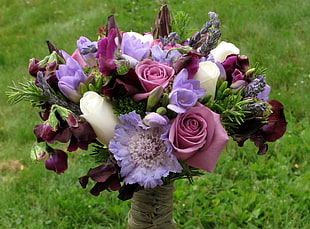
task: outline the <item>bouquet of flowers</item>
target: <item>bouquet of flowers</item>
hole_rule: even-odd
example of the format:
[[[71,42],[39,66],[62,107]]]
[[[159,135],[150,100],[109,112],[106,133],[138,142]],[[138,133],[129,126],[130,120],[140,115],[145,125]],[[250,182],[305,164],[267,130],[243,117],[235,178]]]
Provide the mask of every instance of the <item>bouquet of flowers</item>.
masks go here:
[[[219,157],[230,137],[241,146],[249,138],[258,148],[258,154],[265,154],[268,148],[266,143],[275,141],[285,133],[286,125],[282,104],[275,100],[269,100],[268,96],[271,88],[266,81],[263,69],[257,65],[250,67],[248,56],[240,55],[240,50],[233,44],[220,40],[220,22],[217,14],[213,12],[208,13],[209,19],[201,29],[188,38],[182,38],[177,34],[185,34],[181,26],[177,27],[178,31],[171,31],[171,18],[167,6],[163,5],[156,19],[152,33],[125,32],[118,29],[113,16],[108,17],[107,26],[99,28],[98,41],[91,41],[85,37],[80,37],[77,41],[77,50],[71,55],[62,50],[58,50],[54,44],[47,42],[50,54],[41,60],[30,59],[29,72],[34,78],[18,87],[12,87],[8,97],[13,104],[23,100],[30,101],[33,106],[40,108],[40,115],[43,122],[33,127],[37,142],[32,151],[33,158],[45,162],[45,167],[60,174],[66,170],[68,157],[66,151],[73,152],[79,149],[86,150],[91,146],[92,152],[101,162],[97,167],[89,169],[87,174],[78,179],[82,187],[86,188],[91,178],[95,183],[90,191],[94,196],[105,190],[119,191],[119,198],[123,200],[131,199],[136,194],[144,190],[154,190],[172,184],[175,179],[187,178],[192,182],[192,177],[202,175],[201,171],[213,172]]]

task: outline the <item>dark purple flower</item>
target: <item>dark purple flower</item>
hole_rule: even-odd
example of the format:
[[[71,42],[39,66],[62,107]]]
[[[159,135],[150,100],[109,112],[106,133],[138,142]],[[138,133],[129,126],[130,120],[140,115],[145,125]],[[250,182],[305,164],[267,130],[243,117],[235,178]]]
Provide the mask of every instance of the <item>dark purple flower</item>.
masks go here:
[[[182,69],[175,78],[173,84],[172,90],[169,95],[169,104],[167,107],[171,110],[175,111],[177,113],[182,113],[186,112],[186,109],[192,107],[197,103],[198,99],[202,97],[206,92],[206,90],[201,88],[200,87],[200,81],[192,79],[188,79],[188,73],[186,69]]]
[[[233,139],[237,141],[239,146],[243,146],[244,142],[248,139],[254,142],[254,143],[259,149],[257,153],[261,155],[266,153],[268,149],[266,142],[273,142],[282,137],[286,131],[287,124],[284,113],[284,107],[279,101],[273,100],[267,101],[272,107],[272,112],[270,116],[267,124],[262,123],[261,119],[253,119],[245,122],[238,131],[236,137],[235,135]]]
[[[243,55],[231,55],[226,58],[226,59],[222,64],[225,70],[226,74],[226,80],[230,83],[232,82],[233,78],[233,72],[237,69],[244,73],[248,70],[249,66],[249,61],[247,56]]]
[[[102,88],[102,93],[107,96],[111,99],[114,98],[127,96],[131,96],[138,93],[144,93],[145,91],[142,86],[138,77],[134,69],[131,68],[125,75],[114,75],[110,81],[105,85]]]
[[[114,191],[118,190],[121,188],[120,181],[118,177],[118,167],[117,167],[113,164],[110,164],[106,165],[101,165],[95,168],[91,168],[88,172],[86,176],[80,177],[79,180],[80,183],[83,188],[87,188],[86,187],[90,178],[96,182],[97,182],[93,188],[90,191],[91,194],[97,196],[99,195],[101,191],[103,191],[107,189],[110,189]]]
[[[47,64],[43,66],[40,65],[40,61],[34,58],[33,58],[29,60],[29,62],[28,71],[30,75],[36,78],[35,83],[38,87],[39,82],[38,84],[37,76],[39,72],[42,72],[44,78],[51,88],[52,88],[56,91],[59,91],[58,86],[58,80],[56,76],[55,72],[57,65],[57,63],[56,62],[48,63]]]
[[[67,155],[64,151],[57,149],[50,152],[50,158],[45,161],[45,165],[46,169],[54,171],[58,174],[60,174],[64,172],[68,167],[67,160],[68,156]]]
[[[184,54],[177,59],[173,66],[176,72],[177,73],[178,73],[184,68],[186,68],[188,72],[188,78],[191,79],[192,79],[197,72],[199,68],[199,59],[202,58],[202,54],[193,50],[186,54]]]
[[[99,41],[98,42],[98,49],[97,54],[99,71],[104,75],[107,76],[111,76],[116,68],[116,64],[114,62],[114,54],[116,50],[117,46],[115,39],[117,36],[117,29],[113,28],[109,31],[108,36],[104,38]]]
[[[56,72],[57,79],[59,80],[58,85],[59,89],[67,98],[76,103],[78,103],[81,97],[81,95],[79,91],[79,85],[86,80],[87,76],[86,76],[78,62],[69,55],[63,51],[62,50],[62,55],[64,56],[66,63],[66,64],[59,65],[59,69]]]
[[[88,122],[78,122],[73,115],[69,113],[68,118],[64,124],[56,126],[58,127],[54,131],[48,123],[43,123],[39,124],[34,127],[34,133],[37,139],[37,142],[46,142],[52,145],[56,140],[62,143],[66,143],[70,141],[69,146],[68,144],[67,150],[70,152],[77,150],[79,148],[86,150],[88,149],[88,145],[94,140],[96,139],[96,135],[91,127]]]

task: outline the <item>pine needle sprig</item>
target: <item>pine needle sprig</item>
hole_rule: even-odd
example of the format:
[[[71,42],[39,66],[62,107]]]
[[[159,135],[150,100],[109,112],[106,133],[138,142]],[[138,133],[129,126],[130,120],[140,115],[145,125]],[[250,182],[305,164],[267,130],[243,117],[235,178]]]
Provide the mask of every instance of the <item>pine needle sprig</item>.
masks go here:
[[[13,82],[14,87],[13,85],[8,88],[12,90],[5,93],[8,97],[8,102],[12,104],[16,104],[22,101],[28,101],[34,106],[40,106],[48,101],[48,98],[43,95],[43,91],[41,88],[37,87],[33,81],[29,81],[25,83],[19,83],[19,86],[17,85]]]

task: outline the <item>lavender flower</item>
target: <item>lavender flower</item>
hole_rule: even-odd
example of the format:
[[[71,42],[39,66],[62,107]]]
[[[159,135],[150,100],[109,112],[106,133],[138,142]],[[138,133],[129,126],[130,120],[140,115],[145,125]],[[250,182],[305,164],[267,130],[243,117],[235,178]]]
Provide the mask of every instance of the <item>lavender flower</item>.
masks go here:
[[[174,81],[172,90],[170,94],[169,95],[169,104],[167,107],[171,110],[175,111],[177,113],[185,113],[187,108],[192,107],[197,103],[198,99],[202,97],[206,93],[205,89],[200,88],[200,82],[197,80],[192,79],[188,79],[188,73],[186,69],[182,69],[175,78]]]
[[[172,153],[172,148],[167,137],[167,134],[169,129],[169,125],[165,125],[156,127],[150,127],[145,125],[141,119],[141,117],[134,111],[127,114],[119,116],[121,123],[116,126],[114,134],[114,139],[111,140],[109,144],[109,150],[113,153],[116,160],[121,169],[120,174],[124,179],[124,184],[133,184],[137,183],[145,188],[152,188],[163,184],[162,177],[167,177],[170,172],[177,173],[181,172],[182,168],[176,158]]]
[[[81,36],[77,42],[77,47],[84,60],[87,64],[89,67],[93,67],[97,65],[97,60],[96,55],[98,48],[97,42],[91,42],[88,38]]]
[[[163,49],[158,45],[154,45],[151,50],[152,52],[152,59],[160,63],[166,63],[172,66],[173,64],[181,54],[176,50],[171,50],[173,51]]]
[[[247,85],[243,93],[244,95],[242,96],[247,97],[256,97],[261,100],[267,101],[271,88],[270,86],[266,84],[265,78],[262,76],[258,75],[252,82]]]
[[[75,60],[69,55],[66,52],[62,51],[62,55],[63,55],[66,62],[66,64],[59,65],[59,70],[56,71],[56,75],[58,80],[58,85],[59,89],[63,94],[65,96],[72,101],[76,103],[78,103],[81,97],[81,95],[79,91],[79,85],[86,80],[87,76],[86,76],[78,62]]]

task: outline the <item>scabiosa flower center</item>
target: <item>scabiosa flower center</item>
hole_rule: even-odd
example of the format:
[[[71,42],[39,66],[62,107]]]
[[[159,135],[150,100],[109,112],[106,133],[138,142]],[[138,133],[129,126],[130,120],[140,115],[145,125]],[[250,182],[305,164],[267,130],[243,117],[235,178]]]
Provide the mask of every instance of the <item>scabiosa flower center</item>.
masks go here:
[[[160,133],[158,128],[151,129],[145,130],[139,132],[135,135],[131,137],[129,145],[129,149],[131,156],[132,161],[139,167],[151,168],[155,166],[159,166],[163,164],[165,159],[164,155],[166,154],[167,148],[163,140],[160,139]]]

